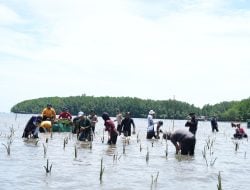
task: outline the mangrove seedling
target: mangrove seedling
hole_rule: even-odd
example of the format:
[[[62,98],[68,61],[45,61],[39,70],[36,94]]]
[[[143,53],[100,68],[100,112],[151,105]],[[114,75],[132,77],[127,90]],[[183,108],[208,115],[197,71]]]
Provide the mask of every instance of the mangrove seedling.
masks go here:
[[[202,151],[203,158],[205,159],[207,167],[208,167],[207,157],[206,156],[206,146],[204,146],[204,151]]]
[[[49,160],[47,158],[47,164],[48,165],[44,166],[46,173],[51,173],[52,165],[52,163],[49,167]]]
[[[141,142],[140,141],[139,136],[139,131],[137,134],[137,143]]]
[[[147,148],[146,160],[147,164],[149,160],[149,151],[147,146]]]
[[[63,148],[65,149],[66,144],[68,144],[68,137],[65,137],[64,140]]]
[[[156,186],[159,174],[159,171],[158,171],[156,176],[154,180],[154,176],[152,174],[151,177],[151,190],[152,188],[154,183]]]
[[[7,145],[3,143],[2,142],[3,147],[4,145],[7,151],[7,155],[10,155],[10,143],[7,143]]]
[[[211,166],[213,166],[214,165],[216,160],[217,160],[217,156],[212,162],[212,160],[211,158],[210,165]]]
[[[221,176],[220,172],[219,171],[218,177],[218,181],[217,188],[218,190],[222,190]]]
[[[44,159],[46,157],[47,149],[47,148],[43,142],[44,155]]]
[[[92,139],[89,144],[90,151],[92,148],[92,141],[93,143]]]
[[[235,150],[236,152],[239,148],[239,143],[237,141],[235,144]]]
[[[103,128],[103,137],[101,139],[102,143],[104,143],[104,132],[105,132]]]
[[[75,160],[77,157],[77,148],[75,144]]]
[[[166,147],[165,154],[167,158],[168,155],[168,144],[166,140]]]
[[[127,143],[123,142],[123,154],[125,154],[125,150],[126,144]]]
[[[104,171],[105,167],[103,167],[103,159],[102,157],[101,162],[100,175],[100,179],[99,177],[100,180],[100,184],[102,182],[102,178]]]
[[[154,180],[154,183],[157,183],[158,178],[159,174],[159,171],[158,171],[156,176]]]
[[[113,162],[116,161],[117,163],[118,156],[118,152],[116,152],[115,154],[114,152],[113,158]]]

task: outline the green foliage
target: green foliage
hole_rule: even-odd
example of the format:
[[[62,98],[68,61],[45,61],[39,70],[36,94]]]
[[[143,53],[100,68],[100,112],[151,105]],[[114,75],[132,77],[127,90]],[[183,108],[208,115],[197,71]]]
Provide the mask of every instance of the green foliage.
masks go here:
[[[68,107],[71,114],[76,115],[80,111],[87,113],[89,113],[91,109],[94,109],[98,116],[104,112],[108,112],[111,116],[115,116],[117,108],[124,113],[128,111],[132,113],[132,117],[143,118],[147,117],[148,111],[152,109],[157,113],[156,117],[164,119],[186,119],[189,112],[194,112],[198,115],[203,115],[209,118],[213,116],[217,116],[218,120],[225,121],[245,121],[246,119],[250,119],[250,98],[240,101],[223,102],[213,105],[204,105],[202,109],[189,104],[188,103],[170,99],[168,100],[151,100],[149,99],[145,100],[137,98],[127,97],[98,97],[82,95],[83,96],[59,97],[48,97],[40,98],[36,99],[26,100],[17,104],[11,108],[11,112],[18,113],[30,113],[37,114],[41,113],[44,107],[49,103],[51,103],[58,114],[61,112],[63,107]]]
[[[124,113],[130,111],[133,117],[141,118],[145,118],[147,115],[149,110],[153,109],[157,114],[157,118],[176,119],[185,119],[189,112],[193,112],[200,113],[200,109],[194,106],[187,103],[174,100],[155,101],[149,99],[145,100],[137,98],[125,97],[110,97],[108,96],[104,97],[82,96],[74,96],[70,97],[48,97],[29,100],[24,101],[19,103],[12,107],[11,112],[18,113],[32,113],[37,114],[41,113],[44,107],[50,102],[58,114],[61,112],[63,107],[67,107],[72,114],[75,115],[80,111],[87,113],[89,113],[91,109],[94,109],[98,116],[104,112],[108,112],[111,116],[115,116],[117,109]]]

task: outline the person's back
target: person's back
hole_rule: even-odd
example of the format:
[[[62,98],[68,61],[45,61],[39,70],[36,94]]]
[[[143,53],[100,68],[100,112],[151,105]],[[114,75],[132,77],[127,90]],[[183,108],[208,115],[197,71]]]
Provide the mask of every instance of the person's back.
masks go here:
[[[242,138],[247,138],[248,136],[245,132],[245,130],[239,125],[241,124],[237,124],[236,127],[234,137],[235,138],[241,139]]]
[[[218,131],[218,126],[216,117],[213,117],[211,120],[212,133],[213,132],[216,130],[218,133],[219,129]]]
[[[110,118],[108,113],[106,112],[105,111],[102,115],[102,117],[104,121],[105,131],[108,131],[109,136],[108,140],[108,144],[116,144],[118,133],[117,128],[116,130],[114,122],[110,119]]]
[[[121,124],[122,130],[124,134],[124,136],[131,136],[131,125],[133,125],[133,129],[135,130],[135,125],[133,120],[130,116],[130,112],[127,112],[124,119],[123,119]]]
[[[37,126],[41,123],[42,119],[41,116],[32,116],[29,120],[26,125],[23,133],[22,138],[27,138],[32,135],[33,135],[34,138],[38,138],[38,136],[39,126]]]
[[[28,137],[36,127],[34,123],[36,119],[36,116],[32,116],[29,120],[26,125],[23,133],[22,138],[28,138]]]
[[[183,129],[179,129],[175,131],[170,135],[169,139],[177,148],[178,150],[179,148],[181,149],[181,153],[182,155],[186,155],[188,154],[192,156],[193,155],[194,155],[195,144],[196,142],[195,135],[189,131]],[[179,142],[179,146],[178,144]]]
[[[216,119],[213,117],[211,120],[211,124],[212,126],[216,126],[217,124]]]

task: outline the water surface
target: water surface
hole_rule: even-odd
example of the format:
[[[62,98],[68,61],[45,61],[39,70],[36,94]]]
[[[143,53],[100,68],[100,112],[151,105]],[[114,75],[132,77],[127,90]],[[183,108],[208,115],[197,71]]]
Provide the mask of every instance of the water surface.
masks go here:
[[[250,168],[250,152],[247,139],[236,141],[231,139],[234,131],[229,122],[219,122],[219,133],[213,134],[209,122],[199,122],[197,134],[197,140],[195,152],[195,156],[191,157],[175,155],[175,148],[171,143],[161,139],[153,141],[145,139],[147,119],[134,119],[138,136],[133,134],[129,142],[125,147],[125,153],[123,153],[123,145],[124,139],[119,135],[116,146],[110,146],[106,144],[107,138],[107,133],[105,133],[105,143],[101,141],[104,126],[101,117],[97,125],[92,149],[87,145],[80,146],[76,141],[76,136],[69,133],[53,133],[52,138],[50,133],[44,134],[39,134],[39,141],[37,145],[34,143],[27,143],[21,138],[24,127],[31,115],[21,115],[0,113],[0,162],[1,168],[0,179],[1,189],[68,189],[131,189],[142,190],[146,189],[197,190],[201,189],[206,190],[217,189],[218,179],[218,173],[221,172],[222,182],[222,188],[233,190],[243,189],[250,190],[249,178]],[[11,126],[15,131],[11,147],[11,151],[9,157],[3,144],[7,143]],[[172,130],[173,124],[171,120],[164,120],[163,130]],[[52,166],[52,170],[51,174],[46,174],[44,167],[48,159]],[[175,121],[174,129],[180,128],[184,128],[185,120]],[[103,159],[104,170],[102,182],[99,181],[101,160]],[[206,151],[206,155],[207,165],[203,156],[204,146]],[[239,143],[239,149],[235,152],[235,143]],[[47,152],[44,156],[44,150],[43,145],[47,147]],[[69,139],[64,149],[64,139]],[[77,158],[75,158],[75,145],[77,148]],[[146,160],[147,151],[149,153],[148,162]],[[166,147],[168,147],[168,154],[166,158]],[[246,129],[246,122],[241,125]],[[45,142],[48,137],[48,143]]]

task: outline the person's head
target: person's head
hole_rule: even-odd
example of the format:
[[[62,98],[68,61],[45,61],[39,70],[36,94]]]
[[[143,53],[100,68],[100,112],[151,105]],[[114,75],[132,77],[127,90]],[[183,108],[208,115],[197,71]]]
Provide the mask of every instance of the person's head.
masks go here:
[[[125,115],[125,117],[129,118],[130,116],[130,112],[126,112]]]
[[[37,116],[36,121],[36,123],[40,124],[42,121],[42,117],[41,116]]]
[[[79,113],[78,111],[78,117],[84,117],[84,112],[80,111]]]
[[[167,132],[163,133],[163,139],[170,140],[171,136],[171,132]]]
[[[158,125],[161,126],[163,125],[163,121],[158,121]]]
[[[47,108],[49,109],[53,106],[51,104],[47,104]]]
[[[110,119],[109,116],[110,115],[106,112],[105,111],[102,115],[103,120],[106,121]]]
[[[192,118],[195,118],[195,114],[196,113],[192,112],[190,114],[189,112],[189,116]]]
[[[154,115],[156,113],[152,110],[150,110],[149,113],[149,115]]]
[[[95,112],[92,108],[90,111],[90,115],[95,115]]]

